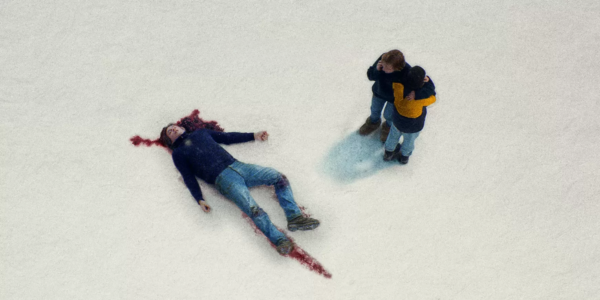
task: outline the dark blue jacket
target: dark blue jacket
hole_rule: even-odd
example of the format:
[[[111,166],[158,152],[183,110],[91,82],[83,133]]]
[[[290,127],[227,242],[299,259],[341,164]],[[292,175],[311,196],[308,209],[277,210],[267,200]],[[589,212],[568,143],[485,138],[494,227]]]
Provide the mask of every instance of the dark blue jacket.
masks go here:
[[[373,94],[378,97],[392,103],[394,102],[394,93],[392,85],[393,82],[401,82],[406,76],[411,67],[407,62],[402,70],[393,72],[388,74],[383,71],[377,71],[377,64],[381,59],[381,55],[367,71],[367,76],[370,81],[375,81],[372,87]]]
[[[173,144],[173,149],[172,157],[175,165],[181,174],[186,185],[196,200],[197,201],[203,200],[202,192],[196,178],[198,177],[210,184],[214,184],[218,175],[236,160],[225,150],[218,143],[229,145],[230,144],[247,142],[254,140],[254,133],[221,132],[205,129],[201,129],[190,133],[185,133],[176,140]]]

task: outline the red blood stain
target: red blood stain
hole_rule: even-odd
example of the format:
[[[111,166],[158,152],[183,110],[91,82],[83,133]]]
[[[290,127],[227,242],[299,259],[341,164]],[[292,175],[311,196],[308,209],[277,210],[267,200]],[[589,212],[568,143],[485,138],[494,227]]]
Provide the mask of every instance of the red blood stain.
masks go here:
[[[135,136],[130,139],[133,145],[138,146],[143,143],[144,144],[149,147],[153,145],[161,146],[165,147],[164,146],[160,141],[159,139],[153,140],[148,139],[144,139],[139,136]]]
[[[322,275],[326,278],[330,279],[333,275],[327,271],[317,260],[312,257],[301,248],[296,245],[292,251],[289,255],[290,256],[309,268],[309,269]]]
[[[298,261],[303,265],[310,269],[310,270],[322,275],[326,278],[330,279],[332,276],[316,259],[311,256],[304,250],[297,245],[291,237],[290,237],[282,230],[279,227],[275,226],[281,232],[294,244],[294,248],[288,255],[284,255],[290,257]],[[246,214],[242,213],[242,215],[250,224],[253,228],[256,234],[263,235],[268,241],[268,239],[257,227],[251,219]],[[275,249],[277,248],[269,240],[270,245]]]
[[[191,114],[187,116],[180,119],[176,124],[182,127],[187,130],[185,131],[191,132],[200,129],[208,129],[222,132],[225,130],[215,121],[206,121],[199,117],[199,110],[195,109]]]
[[[293,239],[287,235],[284,231],[277,227],[277,229],[284,233],[288,239],[294,243],[294,248],[290,254],[286,255],[298,261],[303,265],[309,268],[310,270],[322,275],[327,278],[331,278],[332,276],[317,260],[312,257],[295,243]],[[186,131],[191,132],[200,129],[209,129],[222,132],[225,130],[215,121],[206,121],[199,117],[199,110],[195,108],[190,115],[182,118],[178,121],[175,124],[184,128]],[[129,139],[135,147],[143,144],[149,147],[155,145],[167,148],[160,140],[159,138],[153,140],[149,139],[145,139],[137,135]],[[259,230],[251,219],[247,215],[242,214],[245,219],[250,223],[256,233],[264,236],[264,234]],[[310,215],[306,213],[304,207],[299,207],[305,216],[309,217]],[[276,249],[276,246],[269,242],[272,247]]]
[[[312,216],[306,212],[306,208],[302,206],[299,206],[299,208],[304,216],[308,218]]]
[[[199,129],[209,129],[222,132],[225,130],[215,121],[206,121],[199,117],[199,109],[194,109],[191,114],[182,118],[178,121],[175,124],[184,128],[188,132],[192,132]],[[167,148],[166,145],[163,145],[159,138],[153,140],[151,139],[145,139],[137,135],[129,139],[134,146],[139,146],[141,143],[149,147],[155,145]]]

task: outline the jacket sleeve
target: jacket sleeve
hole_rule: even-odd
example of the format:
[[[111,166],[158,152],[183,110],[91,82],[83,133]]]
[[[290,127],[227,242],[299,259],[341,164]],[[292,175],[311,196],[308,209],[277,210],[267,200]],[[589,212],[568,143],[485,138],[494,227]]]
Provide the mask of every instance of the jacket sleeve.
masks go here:
[[[204,199],[199,185],[195,175],[187,162],[185,158],[182,154],[178,152],[173,152],[173,160],[176,167],[181,174],[184,182],[194,198],[198,202]]]
[[[369,66],[369,68],[367,72],[367,76],[370,81],[374,81],[378,80],[383,72],[378,70],[377,69],[377,65],[380,60],[381,60],[381,55],[370,68]]]
[[[436,98],[435,95],[431,95],[430,97],[423,99],[416,100],[422,107],[428,106],[436,102]]]
[[[250,133],[228,132],[220,132],[209,130],[209,133],[215,142],[228,145],[238,143],[242,143],[252,141],[254,140],[254,133]]]
[[[434,85],[432,80],[430,78],[430,81],[425,83],[422,88],[421,87],[418,91],[418,95],[415,96],[415,101],[420,105],[424,107],[432,104],[436,102],[436,98],[435,85]]]
[[[424,92],[428,94],[428,96],[435,95],[436,95],[435,88],[435,86],[433,82],[430,77],[430,80],[427,82],[426,82],[422,88],[424,91]]]

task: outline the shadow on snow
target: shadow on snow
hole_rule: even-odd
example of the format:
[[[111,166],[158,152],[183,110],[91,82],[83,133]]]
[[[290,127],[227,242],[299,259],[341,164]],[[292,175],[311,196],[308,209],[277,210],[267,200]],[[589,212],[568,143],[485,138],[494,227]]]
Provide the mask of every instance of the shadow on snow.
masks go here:
[[[371,176],[384,169],[397,165],[397,161],[389,162],[383,161],[383,153],[384,151],[383,144],[379,139],[379,130],[375,133],[368,136],[360,136],[356,131],[350,134],[329,151],[322,164],[322,171],[334,179],[342,183],[351,183],[357,180]]]

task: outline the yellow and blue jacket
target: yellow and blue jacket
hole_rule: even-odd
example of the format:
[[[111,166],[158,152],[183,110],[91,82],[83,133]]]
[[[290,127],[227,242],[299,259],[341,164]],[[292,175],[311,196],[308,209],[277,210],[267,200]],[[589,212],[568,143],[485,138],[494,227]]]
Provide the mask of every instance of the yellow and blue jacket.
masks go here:
[[[427,112],[427,106],[430,105],[436,101],[435,85],[431,79],[420,88],[414,91],[415,95],[414,100],[407,100],[406,97],[412,90],[405,89],[404,84],[397,82],[393,82],[394,96],[395,100],[394,105],[396,109],[393,118],[393,124],[400,132],[409,133],[413,133],[421,131],[423,129]]]

